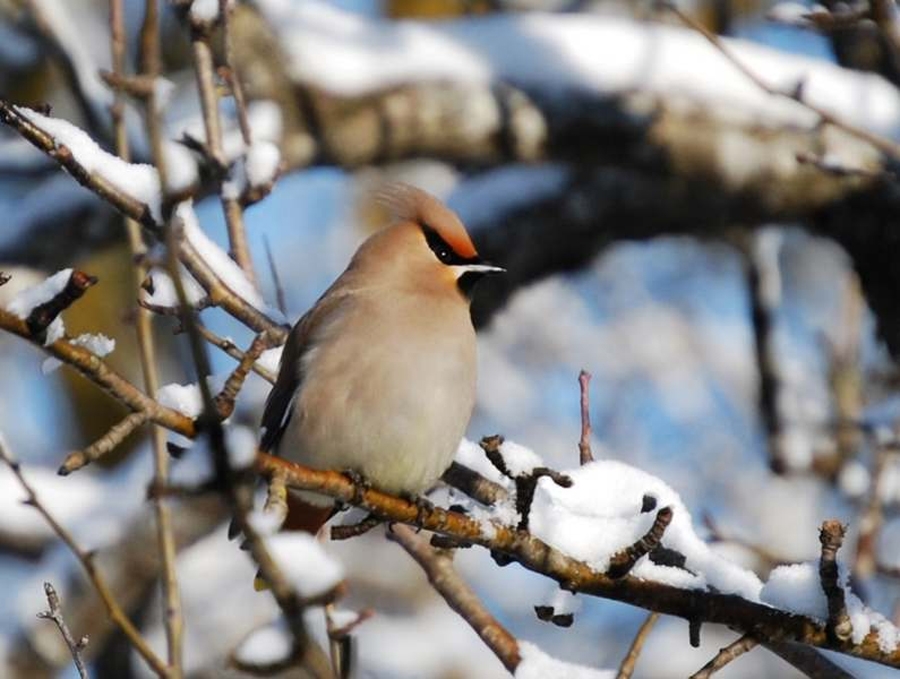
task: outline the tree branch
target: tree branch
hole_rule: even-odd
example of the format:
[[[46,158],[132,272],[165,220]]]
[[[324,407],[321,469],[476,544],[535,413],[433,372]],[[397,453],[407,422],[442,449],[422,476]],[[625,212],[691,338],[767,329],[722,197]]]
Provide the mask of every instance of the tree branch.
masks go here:
[[[894,667],[900,667],[900,648],[888,652],[880,648],[877,633],[871,632],[857,645],[850,640],[830,637],[823,626],[816,620],[749,601],[737,596],[710,591],[687,590],[656,582],[627,576],[617,579],[601,573],[553,548],[527,532],[494,522],[477,521],[459,513],[435,507],[419,507],[415,503],[368,488],[360,488],[340,472],[315,470],[263,453],[257,453],[257,470],[264,475],[275,473],[283,474],[289,487],[317,492],[360,507],[387,520],[413,525],[465,542],[470,542],[507,555],[525,567],[556,581],[567,590],[620,601],[650,610],[691,620],[721,624],[744,631],[751,631],[761,639],[787,640],[836,651]]]
[[[9,466],[27,495],[26,503],[36,509],[59,537],[67,546],[82,566],[100,597],[110,617],[128,638],[136,650],[159,677],[170,678],[170,669],[162,659],[157,656],[135,626],[131,622],[114,597],[104,577],[96,568],[91,554],[79,547],[70,533],[48,511],[22,473],[19,463],[13,458],[0,438],[0,459]]]
[[[467,622],[510,672],[514,673],[521,659],[517,641],[509,631],[505,629],[487,609],[474,592],[456,572],[448,555],[435,550],[424,540],[418,537],[413,529],[403,525],[395,525],[386,531],[388,538],[402,546],[407,552],[424,570],[430,583],[449,605],[456,612]]]

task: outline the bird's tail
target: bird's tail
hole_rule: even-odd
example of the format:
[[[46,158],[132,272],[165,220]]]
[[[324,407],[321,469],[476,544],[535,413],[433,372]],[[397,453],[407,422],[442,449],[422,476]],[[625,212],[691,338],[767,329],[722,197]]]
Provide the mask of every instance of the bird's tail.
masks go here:
[[[315,536],[321,528],[337,511],[336,506],[332,504],[321,506],[307,502],[296,494],[289,491],[287,495],[287,514],[281,529],[287,531],[305,531]]]

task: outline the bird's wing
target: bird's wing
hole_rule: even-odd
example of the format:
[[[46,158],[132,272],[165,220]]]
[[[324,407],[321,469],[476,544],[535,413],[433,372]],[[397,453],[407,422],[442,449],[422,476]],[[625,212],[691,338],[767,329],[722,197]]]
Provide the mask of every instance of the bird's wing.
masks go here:
[[[328,291],[296,324],[289,335],[283,351],[276,381],[266,401],[261,423],[261,434],[260,449],[264,452],[271,452],[276,448],[294,412],[293,404],[303,381],[302,367],[304,354],[312,347],[312,332],[319,324],[328,322],[328,318],[336,312],[342,295],[332,294]]]

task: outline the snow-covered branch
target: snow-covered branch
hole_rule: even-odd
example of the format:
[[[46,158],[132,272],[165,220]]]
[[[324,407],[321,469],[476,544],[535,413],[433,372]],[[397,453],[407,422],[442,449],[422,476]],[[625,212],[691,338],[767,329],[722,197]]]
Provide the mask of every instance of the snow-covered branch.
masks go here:
[[[869,618],[859,617],[852,636],[842,639],[829,635],[823,620],[764,603],[737,594],[745,586],[728,576],[715,587],[689,585],[670,567],[661,567],[670,573],[670,581],[628,575],[616,578],[552,546],[534,534],[488,518],[479,519],[437,507],[424,508],[410,501],[358,486],[342,473],[315,470],[264,454],[258,454],[257,467],[261,473],[282,475],[290,487],[315,491],[358,506],[386,520],[415,525],[459,541],[477,544],[510,557],[521,565],[556,581],[566,590],[622,601],[648,609],[702,623],[716,623],[753,633],[760,640],[789,641],[841,652],[894,667],[900,667],[900,637],[895,629],[876,615],[869,630]],[[557,524],[571,530],[575,514],[564,520],[557,516]],[[595,488],[584,491],[593,497],[599,496]],[[738,589],[728,594],[726,582]],[[585,469],[604,463],[590,463]]]

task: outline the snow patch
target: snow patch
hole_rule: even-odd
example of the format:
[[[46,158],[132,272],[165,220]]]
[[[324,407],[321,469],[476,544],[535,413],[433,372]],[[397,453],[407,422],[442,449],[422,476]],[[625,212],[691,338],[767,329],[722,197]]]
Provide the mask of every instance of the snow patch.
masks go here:
[[[290,657],[293,647],[293,638],[282,622],[278,622],[256,629],[240,644],[234,653],[234,659],[239,663],[255,667],[262,667],[279,664],[285,661]]]
[[[175,211],[175,216],[181,219],[185,236],[201,257],[229,289],[251,305],[263,312],[267,312],[267,306],[259,293],[240,268],[229,255],[211,240],[201,229],[191,201],[180,202]]]
[[[265,539],[266,544],[275,560],[290,583],[303,598],[310,598],[325,594],[340,584],[344,577],[344,569],[340,562],[328,555],[315,537],[306,533],[293,532],[276,534]]]
[[[102,334],[96,334],[84,333],[70,340],[71,344],[85,348],[100,358],[104,357],[114,351],[116,344],[115,340]],[[44,375],[50,374],[63,364],[61,361],[54,357],[49,357],[43,361],[41,369]]]
[[[560,660],[552,657],[543,652],[539,647],[529,642],[520,640],[518,643],[521,660],[515,671],[514,678],[519,679],[545,679],[552,677],[559,679],[614,679],[617,673],[615,670],[601,670]]]
[[[694,533],[689,512],[676,492],[661,480],[641,470],[618,461],[598,460],[576,469],[563,471],[574,481],[570,488],[560,487],[547,477],[539,479],[531,508],[530,523],[533,534],[552,546],[600,571],[606,571],[613,555],[640,539],[653,525],[657,511],[665,506],[673,509],[673,516],[662,540],[663,545],[685,556],[685,570],[653,564],[645,555],[632,570],[633,575],[683,588],[704,588],[711,586],[724,593],[736,594],[751,601],[758,601],[762,584],[753,573],[719,556]],[[656,501],[653,511],[642,511],[647,497]]]

